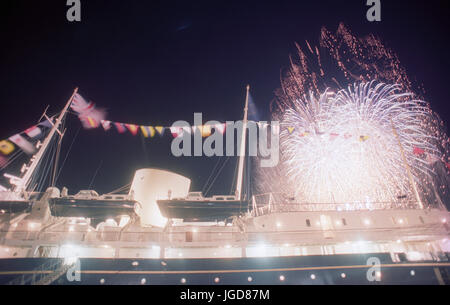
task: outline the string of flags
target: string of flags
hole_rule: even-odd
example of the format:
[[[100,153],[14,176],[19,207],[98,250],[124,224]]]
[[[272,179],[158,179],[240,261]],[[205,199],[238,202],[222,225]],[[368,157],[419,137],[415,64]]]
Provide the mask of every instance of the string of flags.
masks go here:
[[[0,140],[0,168],[4,167],[9,161],[15,151],[19,149],[29,155],[35,154],[37,150],[36,143],[45,135],[46,131],[52,127],[52,123],[48,120],[46,120],[36,125],[31,127],[27,129],[4,140]]]
[[[140,133],[146,138],[154,138],[156,135],[163,136],[166,131],[170,131],[170,134],[175,138],[183,135],[185,132],[191,134],[195,133],[198,129],[204,138],[212,135],[214,130],[222,134],[225,134],[227,123],[221,123],[213,125],[205,125],[185,127],[150,126],[125,123],[109,121],[110,120],[101,120],[99,124],[93,124],[90,126],[101,125],[105,131],[108,131],[115,128],[118,133],[123,134],[129,131],[134,137]],[[361,142],[365,142],[369,140],[371,136],[355,136],[348,134],[341,135],[336,133],[319,133],[303,132],[298,135],[301,137],[307,137],[315,135],[324,136],[329,136],[329,140],[332,141],[342,136],[345,139],[351,139],[353,138]],[[266,128],[270,126],[268,123],[254,122],[261,128]],[[294,134],[295,128],[294,127],[285,127],[289,135]],[[279,125],[277,131],[274,127],[273,133],[280,133]]]
[[[127,131],[135,136],[141,133],[143,137],[148,138],[161,137],[169,132],[174,138],[182,136],[184,133],[193,134],[199,132],[203,138],[211,136],[214,131],[224,135],[227,127],[227,123],[220,123],[212,125],[205,125],[185,127],[181,127],[151,126],[117,122],[105,120],[106,115],[106,111],[98,107],[92,102],[87,102],[78,92],[74,97],[70,107],[76,113],[84,128],[90,129],[102,127],[106,132],[114,128],[119,134],[125,134]],[[45,130],[51,128],[52,124],[50,121],[46,120],[32,127],[5,140],[0,141],[0,168],[4,167],[8,162],[13,152],[18,148],[29,155],[33,155],[36,151],[36,142],[43,137]],[[362,143],[370,140],[370,136],[364,135],[357,136],[347,133],[343,134],[333,133],[325,133],[304,131],[296,135],[303,137],[317,136],[328,137],[331,142],[339,138],[347,139],[354,139]],[[439,160],[437,157],[427,154],[422,148],[414,147],[413,154],[417,156],[422,156],[426,158],[427,162],[433,163]],[[281,127],[290,135],[296,132],[296,128],[291,126]],[[261,128],[268,128],[270,125],[266,122],[254,122]],[[272,133],[276,134],[280,134],[280,126],[272,126]],[[448,169],[450,170],[450,163],[445,163]]]

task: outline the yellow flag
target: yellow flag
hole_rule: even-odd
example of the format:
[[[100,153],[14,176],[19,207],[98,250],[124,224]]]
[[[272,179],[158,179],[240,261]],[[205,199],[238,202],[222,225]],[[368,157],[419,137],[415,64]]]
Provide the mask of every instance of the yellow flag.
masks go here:
[[[148,132],[146,127],[144,126],[140,126],[141,131],[143,135],[145,138],[149,137],[149,132]]]
[[[160,126],[155,126],[157,127],[154,127],[156,131],[157,131],[160,136],[162,136],[164,132],[165,128],[164,130],[164,127]]]
[[[201,127],[202,135],[202,137],[209,137],[211,134],[211,126],[207,125],[205,125]]]
[[[1,141],[0,142],[0,152],[5,155],[8,155],[13,152],[15,148],[13,144],[7,140],[3,140]]]
[[[156,132],[154,127],[150,126],[148,126],[148,129],[150,133],[150,137],[153,138],[155,136]]]
[[[359,138],[360,142],[364,142],[368,140],[369,138],[369,136],[360,136],[360,140]]]

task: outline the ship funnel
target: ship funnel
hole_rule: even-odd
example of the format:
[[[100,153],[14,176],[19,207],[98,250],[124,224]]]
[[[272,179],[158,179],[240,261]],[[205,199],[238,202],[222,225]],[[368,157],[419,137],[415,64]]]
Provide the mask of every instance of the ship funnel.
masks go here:
[[[146,226],[151,226],[164,227],[167,221],[167,219],[162,216],[157,204],[157,200],[175,198],[183,198],[187,196],[190,188],[191,180],[180,175],[167,171],[155,169],[141,169],[136,172],[131,186],[130,193],[134,196],[134,200],[138,201],[142,208],[138,210],[141,221],[141,225]]]

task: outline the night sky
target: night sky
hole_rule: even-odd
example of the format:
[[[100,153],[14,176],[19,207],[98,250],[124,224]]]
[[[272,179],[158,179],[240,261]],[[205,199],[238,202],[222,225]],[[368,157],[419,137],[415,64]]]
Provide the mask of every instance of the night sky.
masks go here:
[[[424,85],[426,98],[448,126],[450,121],[449,96],[449,1],[414,1],[382,0],[382,22],[369,23],[366,18],[366,0],[229,1],[154,1],[132,0],[127,1],[81,0],[82,10],[81,22],[68,22],[66,18],[66,0],[27,1],[19,0],[1,0],[0,5],[0,99],[1,107],[0,138],[4,139],[35,124],[48,104],[50,114],[60,111],[76,86],[84,97],[107,109],[109,120],[136,124],[169,126],[178,119],[193,122],[193,112],[202,112],[204,120],[241,120],[246,84],[251,84],[253,98],[265,120],[269,119],[269,105],[280,82],[280,74],[289,67],[289,56],[296,54],[295,42],[317,44],[322,25],[334,32],[343,21],[357,37],[373,33],[398,55],[410,78]],[[84,130],[76,116],[70,115],[61,156],[63,160],[73,139],[74,143],[57,183],[57,187],[68,186],[70,194],[88,188],[98,168],[98,172],[91,186],[102,194],[131,182],[135,169],[150,167],[172,170],[193,179],[192,190],[201,190],[218,158],[174,158],[170,151],[171,136],[143,141],[140,136],[133,137],[130,133],[119,135],[114,131]],[[213,193],[229,192],[236,161],[230,160]]]

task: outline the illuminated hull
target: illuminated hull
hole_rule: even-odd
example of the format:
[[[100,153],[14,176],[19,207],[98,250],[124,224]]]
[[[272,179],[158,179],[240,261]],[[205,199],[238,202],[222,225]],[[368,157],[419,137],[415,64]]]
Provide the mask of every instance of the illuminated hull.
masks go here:
[[[135,207],[136,201],[130,200],[108,200],[78,199],[56,198],[51,198],[49,201],[50,208],[52,216],[61,217],[80,217],[98,219],[102,219],[113,218],[125,215],[129,215],[130,216],[135,214]]]
[[[84,258],[80,259],[80,281],[69,281],[66,272],[54,280],[52,284],[97,285],[132,284],[165,285],[196,285],[200,284],[217,285],[283,285],[319,284],[332,285],[365,285],[378,284],[391,285],[400,284],[429,285],[450,284],[450,265],[447,253],[447,259],[439,262],[409,262],[395,263],[391,260],[390,254],[369,254],[283,257],[255,258],[199,259],[116,259]],[[6,284],[21,277],[25,280],[35,275],[35,279],[52,273],[54,270],[38,269],[41,265],[57,259],[41,258],[21,258],[19,259],[2,259],[1,263],[5,266],[0,273],[0,284]],[[378,258],[381,264],[379,278],[375,276],[377,269],[372,269],[367,263],[370,258]]]
[[[172,200],[158,200],[157,203],[163,216],[170,219],[182,219],[186,221],[208,221],[223,220],[248,212],[248,202],[244,201],[214,201],[212,200],[200,201],[177,199]]]
[[[0,211],[4,211],[6,213],[11,213],[9,214],[25,212],[26,211],[31,207],[32,201],[21,201],[7,200],[5,201],[0,201]]]

